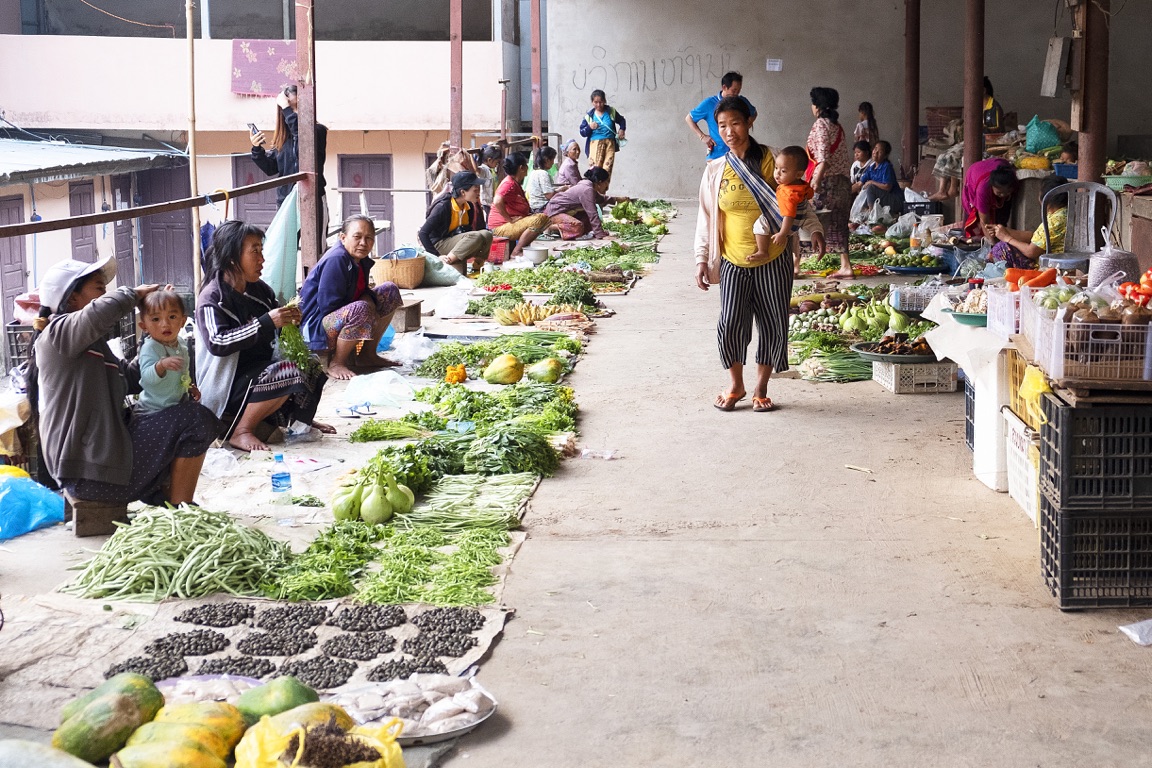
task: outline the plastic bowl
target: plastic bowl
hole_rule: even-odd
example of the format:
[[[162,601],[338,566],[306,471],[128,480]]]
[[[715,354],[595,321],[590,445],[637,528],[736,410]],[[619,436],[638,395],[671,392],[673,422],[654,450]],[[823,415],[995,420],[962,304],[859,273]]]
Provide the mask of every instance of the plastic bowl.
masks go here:
[[[539,265],[549,260],[550,256],[550,249],[547,247],[534,247],[530,246],[522,250],[523,257],[535,265]]]
[[[960,324],[977,327],[985,327],[987,324],[987,313],[980,314],[972,313],[961,313],[944,307],[941,312],[949,315]]]

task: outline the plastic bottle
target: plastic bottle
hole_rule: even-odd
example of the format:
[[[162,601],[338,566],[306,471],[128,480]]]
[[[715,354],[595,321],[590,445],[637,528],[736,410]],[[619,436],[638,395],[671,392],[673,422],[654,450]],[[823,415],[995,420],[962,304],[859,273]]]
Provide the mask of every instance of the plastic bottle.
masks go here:
[[[292,478],[284,460],[283,454],[277,452],[274,456],[274,465],[272,470],[271,481],[272,488],[271,499],[273,504],[289,505],[291,501]]]

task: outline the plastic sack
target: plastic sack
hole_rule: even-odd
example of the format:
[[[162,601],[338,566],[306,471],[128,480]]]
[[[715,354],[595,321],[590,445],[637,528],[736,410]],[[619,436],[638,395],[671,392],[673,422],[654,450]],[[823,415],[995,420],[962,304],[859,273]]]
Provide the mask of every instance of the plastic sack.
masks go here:
[[[421,329],[415,332],[405,334],[393,345],[394,353],[392,357],[403,365],[412,365],[428,358],[435,350],[434,343],[424,335],[424,331]]]
[[[1128,625],[1119,626],[1118,629],[1140,646],[1147,646],[1152,645],[1152,619]]]
[[[261,279],[274,289],[278,300],[283,303],[295,296],[297,292],[296,280],[300,223],[297,201],[297,185],[294,184],[284,203],[280,205],[266,232],[263,248],[265,260]]]
[[[437,256],[425,252],[424,256],[426,264],[424,277],[421,283],[421,287],[441,287],[455,285],[463,276],[452,266],[445,263]]]
[[[30,478],[11,474],[0,475],[0,541],[11,539],[41,528],[64,522],[64,499]]]
[[[1056,146],[1061,143],[1058,130],[1052,123],[1041,120],[1035,114],[1026,127],[1026,151],[1033,153],[1038,153],[1046,149]]]
[[[1027,365],[1024,376],[1020,386],[1019,393],[1031,418],[1042,424],[1047,423],[1047,419],[1043,415],[1040,403],[1042,395],[1053,392],[1045,376],[1040,369],[1032,365]]]
[[[471,281],[465,286],[458,286],[452,290],[445,293],[439,300],[435,306],[434,311],[435,316],[442,319],[465,316],[471,292]]]
[[[294,725],[282,732],[270,717],[264,716],[258,723],[247,730],[235,751],[235,768],[294,768],[300,765],[306,732],[303,726]],[[358,741],[376,749],[382,756],[379,760],[358,762],[350,765],[346,768],[406,768],[401,749],[396,740],[403,728],[400,719],[394,718],[381,725],[366,725],[356,726],[347,732]],[[284,755],[294,737],[298,737],[298,749],[295,755]]]
[[[345,401],[350,404],[359,404],[368,403],[372,405],[393,408],[405,407],[414,400],[415,391],[409,383],[395,371],[385,370],[370,374],[357,376],[350,381],[344,392]]]
[[[867,219],[868,223],[872,225],[886,224],[893,221],[890,210],[887,206],[882,206],[878,199],[874,204],[869,212]]]
[[[889,227],[885,234],[889,238],[910,238],[918,222],[918,216],[914,213],[910,212],[901,215],[899,219]]]
[[[929,202],[928,196],[914,190],[910,187],[904,189],[904,197],[906,203],[925,203]]]
[[[230,450],[219,448],[208,448],[201,470],[201,474],[210,479],[219,479],[239,474],[239,462]]]
[[[861,190],[857,195],[852,205],[849,218],[850,222],[859,223],[867,222],[869,211],[866,205],[866,194],[865,190]]]

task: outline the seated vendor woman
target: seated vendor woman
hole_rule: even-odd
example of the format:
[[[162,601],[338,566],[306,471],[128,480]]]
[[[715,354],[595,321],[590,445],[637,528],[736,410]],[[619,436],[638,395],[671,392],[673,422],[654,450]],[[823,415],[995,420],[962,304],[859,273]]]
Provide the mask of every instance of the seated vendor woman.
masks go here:
[[[304,336],[310,350],[327,353],[329,378],[350,380],[359,369],[377,369],[398,364],[380,357],[376,352],[379,341],[402,302],[399,290],[394,282],[385,282],[371,288],[370,275],[374,262],[369,256],[375,243],[374,222],[366,216],[354,215],[345,220],[337,243],[319,261],[309,273],[300,291]]]
[[[521,255],[522,251],[551,226],[549,216],[543,213],[533,213],[522,186],[528,172],[528,161],[519,153],[513,153],[504,159],[503,164],[506,175],[497,190],[489,217],[489,225],[496,236],[504,237],[516,242],[508,258],[515,259]]]
[[[326,378],[314,357],[299,364],[277,358],[277,340],[281,327],[300,324],[302,313],[298,306],[279,307],[273,289],[260,279],[263,266],[263,230],[235,219],[220,225],[205,256],[204,284],[196,303],[196,367],[202,403],[222,419],[223,435],[232,447],[242,451],[267,450],[265,442],[276,429],[297,421],[329,434],[336,432],[331,426],[313,421]]]
[[[192,503],[206,451],[216,437],[217,421],[213,413],[189,397],[163,410],[125,409],[125,395],[140,392],[140,368],[115,357],[107,343],[125,316],[130,316],[145,297],[159,289],[158,285],[123,286],[108,294],[106,288],[116,275],[116,260],[110,257],[91,264],[69,259],[51,266],[38,286],[42,306],[29,380],[29,396],[38,414],[40,439],[46,468],[63,488],[78,516],[88,506],[121,506],[138,499],[150,504]]]
[[[473,271],[478,272],[486,261],[492,245],[493,233],[487,229],[484,213],[479,203],[480,181],[476,174],[469,171],[461,171],[452,177],[451,192],[436,199],[430,207],[427,218],[417,234],[425,250],[465,274],[468,261],[472,261]]]
[[[988,236],[996,241],[989,255],[989,261],[1006,261],[1011,268],[1031,269],[1035,268],[1041,255],[1063,253],[1066,230],[1068,197],[1066,192],[1060,192],[1049,196],[1044,204],[1048,235],[1046,240],[1044,223],[1039,224],[1035,231],[1014,230],[1000,224],[994,224],[987,231]],[[1043,184],[1040,196],[1042,201],[1051,190],[1066,183],[1064,179],[1050,176]]]

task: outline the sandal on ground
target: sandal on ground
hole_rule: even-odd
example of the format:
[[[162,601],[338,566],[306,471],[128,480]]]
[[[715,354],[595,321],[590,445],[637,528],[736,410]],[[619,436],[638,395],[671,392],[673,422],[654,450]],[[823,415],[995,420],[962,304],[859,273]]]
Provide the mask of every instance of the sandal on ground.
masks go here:
[[[740,394],[732,392],[718,394],[716,401],[713,404],[716,409],[728,412],[733,411],[737,402],[742,401],[747,394]]]
[[[774,405],[771,399],[768,396],[762,397],[753,396],[752,401],[752,412],[766,412],[774,410]]]
[[[360,414],[352,407],[336,407],[336,415],[342,418],[349,419],[360,419]]]

